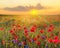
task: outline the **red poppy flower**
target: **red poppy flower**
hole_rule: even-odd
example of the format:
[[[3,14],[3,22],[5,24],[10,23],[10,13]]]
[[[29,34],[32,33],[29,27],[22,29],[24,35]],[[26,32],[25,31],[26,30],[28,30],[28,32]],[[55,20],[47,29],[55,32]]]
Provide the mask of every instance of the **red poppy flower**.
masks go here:
[[[60,44],[60,40],[59,38],[59,42]]]
[[[24,41],[21,43],[24,45],[26,45],[26,42]]]
[[[41,28],[40,33],[44,33],[44,30],[42,29]]]
[[[17,25],[17,29],[20,30],[21,30],[21,26],[19,25]]]
[[[24,33],[24,34],[26,37],[30,34],[27,33]]]
[[[28,33],[28,30],[26,29],[24,29],[24,33]]]
[[[54,39],[53,42],[54,43],[56,44],[59,43],[59,39]]]
[[[36,36],[35,38],[33,38],[34,41],[38,41],[37,40]]]
[[[15,34],[14,39],[18,40],[18,36],[16,35]]]
[[[32,39],[27,40],[30,42],[32,42]]]
[[[54,29],[54,25],[52,23],[49,27],[53,29]]]
[[[50,37],[48,40],[49,43],[52,43],[53,41]]]
[[[31,32],[35,32],[36,31],[36,27],[34,26],[32,26],[30,30]]]
[[[15,35],[15,31],[14,30],[10,30],[10,33],[13,35]]]
[[[0,28],[1,31],[5,30],[3,29],[5,28]]]
[[[54,30],[51,28],[52,27],[48,28],[48,32],[52,32]]]
[[[54,36],[54,39],[58,39],[58,36]]]
[[[54,27],[53,23],[52,25],[51,23],[49,27]]]
[[[10,30],[10,33],[13,33],[14,31],[15,30]]]
[[[38,41],[35,43],[39,46],[40,46],[40,42]]]

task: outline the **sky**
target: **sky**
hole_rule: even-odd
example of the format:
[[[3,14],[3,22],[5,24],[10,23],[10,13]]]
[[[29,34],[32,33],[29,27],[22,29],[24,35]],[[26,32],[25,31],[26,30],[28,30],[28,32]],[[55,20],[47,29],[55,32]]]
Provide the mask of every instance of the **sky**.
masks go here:
[[[53,13],[51,14],[57,13],[55,14],[60,14],[60,0],[0,0],[0,14],[5,14],[3,13],[8,14],[16,14],[23,13],[25,10],[27,11],[32,9],[32,8],[37,9],[38,9],[41,14],[45,14],[46,12],[46,14]],[[38,5],[39,4],[41,5]],[[40,7],[39,8],[39,6],[40,6]],[[22,8],[23,8],[23,9],[22,10]],[[13,11],[13,9],[14,9],[14,10]],[[27,9],[28,9],[29,10],[27,10]],[[25,11],[25,13],[26,13],[26,12]],[[23,11],[23,12],[22,12],[22,11]]]

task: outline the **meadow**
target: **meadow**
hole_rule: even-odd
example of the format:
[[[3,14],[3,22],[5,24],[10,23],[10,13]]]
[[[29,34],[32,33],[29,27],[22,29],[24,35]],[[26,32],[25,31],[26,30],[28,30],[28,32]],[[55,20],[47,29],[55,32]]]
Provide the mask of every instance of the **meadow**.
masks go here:
[[[5,16],[1,15],[3,16],[0,15],[0,48],[60,48],[60,15],[40,15],[36,16],[38,15],[34,16],[20,16],[22,15],[18,16],[10,16],[12,15],[8,16],[7,15]]]

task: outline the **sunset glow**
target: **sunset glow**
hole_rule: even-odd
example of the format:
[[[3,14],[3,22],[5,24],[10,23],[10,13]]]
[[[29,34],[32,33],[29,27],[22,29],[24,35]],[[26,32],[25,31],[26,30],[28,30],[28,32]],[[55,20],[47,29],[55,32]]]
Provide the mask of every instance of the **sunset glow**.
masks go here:
[[[25,10],[22,11],[16,10],[20,8],[17,7],[22,6],[22,7],[27,7],[30,8],[31,11],[30,11],[31,13],[30,14],[34,15],[35,14],[36,15],[37,13],[36,13],[37,12],[36,9],[35,10],[32,10],[31,8],[36,6],[38,9],[39,7],[37,7],[37,4],[40,4],[41,5],[41,7],[45,7],[45,9],[39,9],[40,14],[45,14],[46,13],[47,14],[47,12],[48,12],[48,14],[50,14],[50,12],[52,12],[52,14],[54,14],[56,10],[56,14],[58,13],[59,14],[60,13],[60,0],[0,0],[0,10],[1,12],[0,12],[1,14],[20,14],[21,12],[24,12],[24,11],[26,12],[25,10],[28,8],[25,8]],[[5,10],[4,8],[11,8],[12,10]],[[14,8],[16,11],[12,11]],[[21,8],[20,10],[22,10]],[[48,10],[48,11],[45,11]],[[29,11],[26,11],[29,12]],[[13,9],[12,8],[13,8]],[[15,8],[16,8],[16,9]],[[46,8],[47,8],[47,9]],[[43,12],[43,13],[42,13]],[[28,13],[27,13],[28,14]]]

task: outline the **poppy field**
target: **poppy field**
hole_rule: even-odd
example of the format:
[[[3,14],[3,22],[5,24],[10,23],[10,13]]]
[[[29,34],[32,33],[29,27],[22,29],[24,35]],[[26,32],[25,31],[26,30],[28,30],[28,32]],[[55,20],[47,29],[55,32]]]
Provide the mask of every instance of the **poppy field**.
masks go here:
[[[58,15],[56,16],[24,16],[26,17],[22,16],[17,16],[19,17],[13,16],[0,16],[0,48],[60,48],[60,16]]]

